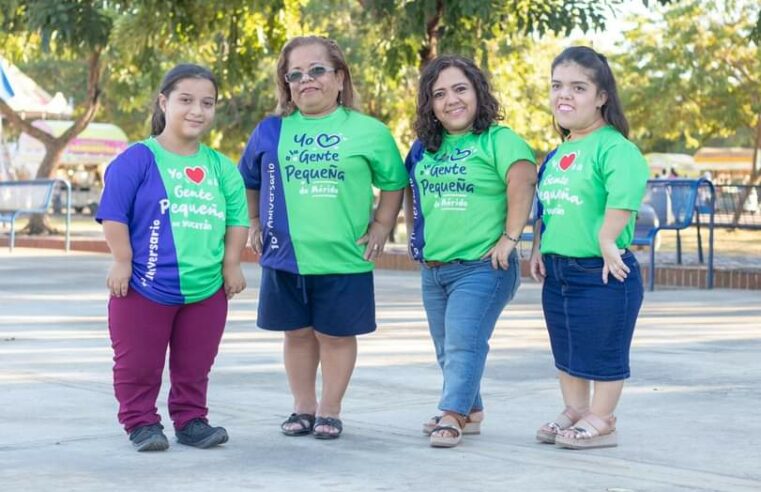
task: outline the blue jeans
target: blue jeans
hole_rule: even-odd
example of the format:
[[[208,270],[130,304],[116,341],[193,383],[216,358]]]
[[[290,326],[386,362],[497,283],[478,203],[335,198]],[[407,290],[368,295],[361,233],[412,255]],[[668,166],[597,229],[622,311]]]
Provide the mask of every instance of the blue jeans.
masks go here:
[[[442,394],[438,409],[464,415],[483,409],[483,403],[480,394],[480,384],[489,347],[488,343],[498,318],[504,307],[514,296],[520,282],[518,255],[514,252],[510,255],[510,266],[508,270],[494,270],[489,261],[459,261],[436,267],[422,266],[422,293],[430,331],[434,344],[438,363],[442,370],[444,378]]]

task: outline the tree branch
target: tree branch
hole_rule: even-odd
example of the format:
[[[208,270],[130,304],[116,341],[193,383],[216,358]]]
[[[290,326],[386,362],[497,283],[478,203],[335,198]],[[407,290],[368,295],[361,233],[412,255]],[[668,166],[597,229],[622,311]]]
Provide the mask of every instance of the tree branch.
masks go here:
[[[100,62],[101,50],[96,50],[90,56],[88,62],[88,83],[87,98],[86,102],[87,106],[83,114],[78,117],[75,121],[58,139],[67,142],[83,131],[87,127],[94,117],[98,109],[101,92],[99,84],[100,76]]]
[[[439,35],[438,30],[444,8],[443,0],[436,0],[436,11],[426,23],[426,40],[424,45],[420,51],[420,68],[422,69],[427,63],[435,58],[438,54],[438,47]]]
[[[46,132],[32,125],[32,123],[21,118],[21,116],[8,105],[5,100],[0,99],[0,112],[7,121],[21,131],[26,133],[42,142],[46,145],[54,140],[52,136]]]

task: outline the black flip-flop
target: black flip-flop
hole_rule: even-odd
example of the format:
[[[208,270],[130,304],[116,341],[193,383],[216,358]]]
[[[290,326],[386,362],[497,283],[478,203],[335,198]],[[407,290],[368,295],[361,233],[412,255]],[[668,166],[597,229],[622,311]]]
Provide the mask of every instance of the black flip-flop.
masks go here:
[[[312,432],[313,436],[318,439],[336,439],[341,435],[342,431],[342,422],[340,419],[331,417],[317,417],[314,423],[314,428],[321,426],[330,426],[338,430],[335,432],[322,432],[314,430]]]
[[[281,431],[288,436],[300,436],[310,434],[314,428],[315,422],[315,415],[309,414],[300,414],[292,413],[281,425]],[[290,424],[298,424],[302,427],[294,429],[286,429],[285,426]]]

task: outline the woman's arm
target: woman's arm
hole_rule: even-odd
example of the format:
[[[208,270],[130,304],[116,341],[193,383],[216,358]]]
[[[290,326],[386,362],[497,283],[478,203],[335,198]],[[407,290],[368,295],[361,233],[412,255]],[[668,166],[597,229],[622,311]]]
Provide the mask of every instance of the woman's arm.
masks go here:
[[[623,262],[619,248],[616,244],[616,240],[629,221],[632,213],[630,210],[612,209],[607,209],[605,215],[603,224],[598,234],[598,239],[600,248],[604,262],[602,277],[603,282],[607,285],[608,279],[608,274],[612,274],[614,278],[623,282],[630,271],[629,267]]]
[[[248,212],[250,225],[248,235],[251,248],[258,254],[262,255],[263,247],[262,228],[259,213],[259,199],[260,191],[253,189],[247,189],[246,192],[248,207]]]
[[[109,271],[107,278],[107,285],[112,296],[117,297],[124,297],[127,293],[132,271],[132,265],[131,265],[133,253],[131,247],[128,226],[121,222],[105,220],[102,223],[105,238],[113,257],[114,261]]]
[[[505,232],[494,247],[490,249],[484,257],[490,257],[494,269],[501,268],[507,270],[509,266],[508,257],[518,243],[530,213],[533,202],[537,175],[534,163],[527,161],[517,161],[509,168],[506,178],[508,184],[506,190],[508,209],[505,224]]]
[[[227,298],[231,299],[234,295],[239,293],[246,288],[246,283],[241,268],[241,253],[245,247],[248,235],[248,230],[244,227],[231,226],[226,228],[225,241],[225,250],[223,262],[223,271],[224,287]]]
[[[394,226],[401,207],[404,190],[392,191],[381,191],[379,202],[374,218],[367,231],[356,243],[367,245],[363,256],[365,260],[372,260],[377,258],[382,252],[390,232]]]
[[[414,229],[414,206],[412,189],[409,185],[404,191],[404,216],[407,235],[407,250],[411,260],[412,259],[411,242]]]
[[[538,282],[543,282],[546,276],[546,272],[542,257],[540,250],[541,240],[542,222],[541,218],[537,218],[534,224],[532,250],[529,262],[530,272],[533,279]]]

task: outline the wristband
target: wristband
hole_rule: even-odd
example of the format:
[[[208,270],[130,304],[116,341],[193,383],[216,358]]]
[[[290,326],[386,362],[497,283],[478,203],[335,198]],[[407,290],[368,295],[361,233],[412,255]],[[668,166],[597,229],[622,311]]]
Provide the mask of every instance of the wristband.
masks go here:
[[[519,238],[515,238],[509,235],[507,231],[505,231],[502,233],[502,237],[503,236],[509,240],[517,244],[518,242],[519,244],[520,240]]]

